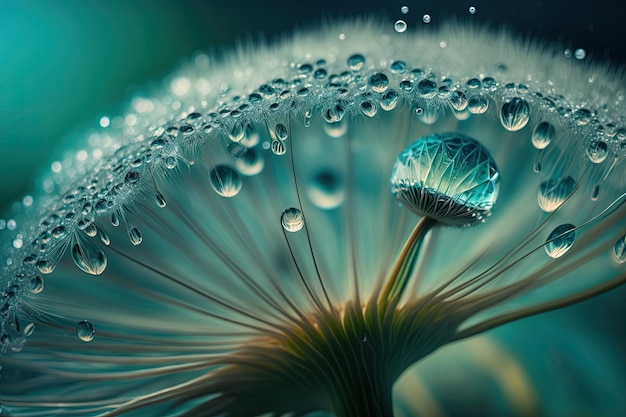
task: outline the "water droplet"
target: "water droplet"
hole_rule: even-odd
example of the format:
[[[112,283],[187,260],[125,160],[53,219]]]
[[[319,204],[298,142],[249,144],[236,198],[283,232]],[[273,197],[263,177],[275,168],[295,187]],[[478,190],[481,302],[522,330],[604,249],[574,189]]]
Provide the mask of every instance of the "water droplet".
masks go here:
[[[608,155],[608,147],[606,143],[602,141],[592,140],[588,145],[585,150],[588,158],[591,162],[597,164],[601,163],[605,161]]]
[[[408,14],[409,11],[409,7],[405,5],[401,7],[401,13],[404,14]]]
[[[469,112],[473,114],[483,114],[487,111],[489,106],[489,102],[487,98],[481,95],[472,95],[468,100],[468,105],[467,107]]]
[[[516,97],[505,103],[502,106],[500,114],[500,119],[503,127],[510,131],[518,131],[525,127],[529,120],[530,116],[530,106],[526,100]]]
[[[568,176],[564,178],[546,180],[548,181],[541,182],[538,193],[538,203],[540,208],[545,212],[552,212],[562,205],[566,200],[574,191],[577,185],[575,180]]]
[[[177,160],[176,158],[172,156],[167,156],[164,161],[166,168],[171,169],[172,169],[176,168],[177,164]]]
[[[141,243],[143,239],[141,231],[137,228],[131,225],[128,225],[127,232],[130,241],[134,246],[141,244]]]
[[[404,20],[400,19],[394,23],[394,28],[396,32],[401,33],[405,32],[407,28],[407,24]]]
[[[468,105],[468,103],[466,95],[461,91],[454,91],[450,97],[450,104],[454,110],[458,111],[462,111],[466,109]]]
[[[55,263],[49,260],[45,259],[42,259],[37,262],[36,266],[40,273],[45,274],[49,274],[53,272],[55,268]]]
[[[372,74],[368,80],[368,84],[373,91],[378,92],[383,92],[387,90],[389,83],[388,77],[383,73],[378,73]]]
[[[306,186],[307,195],[313,204],[318,207],[324,209],[333,209],[341,205],[345,198],[345,192],[343,182],[338,174],[330,170],[324,170],[311,177]]]
[[[213,189],[221,196],[230,198],[236,196],[242,188],[242,180],[238,173],[229,166],[222,165],[214,168],[209,175],[210,183]]]
[[[107,265],[107,259],[104,253],[93,243],[76,242],[72,248],[71,255],[76,266],[83,271],[92,275],[100,275],[105,269]]]
[[[235,123],[231,129],[229,133],[229,139],[234,142],[238,142],[242,140],[244,138],[245,134],[245,125],[241,123]]]
[[[469,13],[473,15],[476,13],[476,8],[474,6],[470,6],[469,9]]]
[[[85,320],[80,322],[76,326],[76,333],[79,339],[84,342],[89,342],[93,340],[95,336],[95,329],[93,325]]]
[[[365,101],[361,102],[359,109],[365,116],[370,117],[374,117],[377,113],[377,109],[376,105],[372,102],[368,100],[369,101]]]
[[[361,69],[365,62],[365,58],[363,55],[359,54],[354,54],[349,57],[347,61],[347,64],[350,70],[354,71],[358,71]]]
[[[456,133],[435,133],[417,140],[401,152],[393,168],[390,180],[393,195],[405,205],[418,214],[427,216],[446,224],[466,226],[481,222],[489,215],[493,206],[497,200],[499,189],[499,173],[494,160],[486,148],[472,138]]]
[[[27,289],[33,294],[37,294],[42,292],[44,288],[44,281],[42,277],[38,276],[31,277],[27,284]]]
[[[391,89],[383,94],[380,99],[380,107],[385,111],[390,111],[394,109],[397,105],[399,101],[399,95],[395,90]]]
[[[302,213],[299,209],[295,208],[288,208],[282,212],[281,217],[281,223],[283,227],[286,231],[294,233],[302,229],[304,225],[304,218]]]
[[[115,227],[119,226],[120,222],[118,215],[115,212],[111,214],[111,216],[110,220],[111,224]]]
[[[428,14],[424,14],[422,18],[423,22],[427,24],[431,22],[431,16]]]
[[[129,184],[136,184],[141,178],[141,174],[137,171],[129,171],[125,176],[125,182]]]
[[[276,138],[279,140],[284,141],[288,139],[288,130],[286,126],[282,123],[277,123],[275,129]]]
[[[613,249],[613,255],[615,260],[620,264],[626,262],[626,235],[625,235],[621,237],[616,241],[616,242]]]
[[[100,229],[99,230],[99,237],[101,241],[104,245],[109,246],[110,244],[110,239],[109,237],[104,230]]]
[[[545,149],[556,136],[556,131],[553,125],[545,121],[543,121],[537,125],[533,131],[531,140],[534,147],[540,150]]]
[[[328,123],[334,123],[338,122],[342,120],[345,114],[345,109],[342,105],[338,103],[324,110],[322,113],[324,120]]]
[[[166,203],[167,204],[165,199],[161,192],[158,190],[156,190],[155,193],[155,201],[158,207],[162,208],[166,207]]]
[[[544,247],[547,254],[552,258],[558,258],[564,255],[574,244],[576,236],[575,227],[571,224],[564,224],[555,228],[550,234],[547,239]]]
[[[286,148],[284,143],[278,140],[273,140],[271,144],[271,149],[274,154],[280,156],[285,154],[286,152]]]
[[[251,176],[259,174],[263,170],[264,166],[264,160],[261,154],[253,149],[249,149],[241,156],[235,161],[235,165],[238,170],[242,175]]]
[[[52,237],[56,239],[62,239],[66,237],[67,235],[67,231],[65,227],[63,226],[58,226],[54,228],[53,228],[51,232]]]
[[[432,80],[428,79],[424,79],[419,81],[417,85],[417,91],[421,98],[432,98],[436,96],[438,91],[437,88],[437,84]]]
[[[574,55],[576,59],[581,60],[585,59],[586,55],[586,51],[584,49],[580,48],[575,50]]]
[[[399,61],[394,61],[390,66],[391,71],[398,74],[406,72],[407,68],[407,64],[403,61],[397,60]]]

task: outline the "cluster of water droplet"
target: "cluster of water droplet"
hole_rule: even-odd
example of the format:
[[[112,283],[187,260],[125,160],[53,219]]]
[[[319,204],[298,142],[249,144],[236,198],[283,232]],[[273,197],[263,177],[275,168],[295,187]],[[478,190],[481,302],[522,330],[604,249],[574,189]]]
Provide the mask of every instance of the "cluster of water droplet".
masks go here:
[[[43,290],[43,276],[50,274],[68,249],[76,266],[88,274],[100,275],[108,265],[105,249],[111,242],[102,225],[106,222],[115,227],[125,227],[129,241],[134,245],[140,245],[144,237],[127,209],[138,198],[150,193],[157,207],[165,208],[167,202],[156,184],[170,171],[191,162],[185,157],[208,145],[212,155],[205,161],[208,168],[208,183],[213,191],[226,198],[235,198],[245,185],[245,178],[262,173],[268,152],[278,157],[287,153],[290,139],[290,122],[298,116],[307,128],[314,116],[320,117],[330,131],[341,137],[347,116],[371,118],[400,106],[407,109],[424,124],[433,124],[447,112],[462,120],[494,110],[499,116],[502,127],[508,131],[519,131],[533,121],[531,143],[537,150],[536,171],[546,170],[542,156],[554,143],[567,141],[567,147],[582,148],[589,164],[601,167],[604,180],[611,170],[626,154],[626,125],[606,110],[577,105],[567,98],[552,92],[533,91],[525,84],[503,83],[508,67],[500,64],[492,73],[455,79],[401,59],[382,61],[370,60],[363,54],[356,51],[339,62],[321,57],[307,61],[291,62],[280,78],[269,77],[268,81],[245,93],[233,93],[228,85],[221,85],[219,94],[207,102],[202,95],[212,87],[209,82],[193,84],[185,77],[172,80],[170,90],[161,102],[138,98],[133,101],[133,109],[125,117],[100,120],[101,130],[90,135],[91,155],[82,149],[73,158],[53,163],[51,176],[43,181],[44,194],[29,208],[26,222],[18,228],[13,219],[4,223],[12,234],[11,247],[1,249],[9,256],[2,260],[4,268],[0,291],[0,351],[17,348],[30,330],[19,322],[20,302],[25,293],[36,294]],[[553,211],[572,193],[577,181],[566,173],[542,183],[539,190],[539,206],[546,211]],[[291,208],[283,213],[281,221],[287,232],[301,230],[304,220],[298,209]],[[193,89],[197,103],[184,108],[179,98]],[[624,261],[623,239],[616,247],[616,260]],[[339,205],[343,197],[339,193],[327,202],[327,207]],[[110,138],[115,134],[125,137],[123,141]]]

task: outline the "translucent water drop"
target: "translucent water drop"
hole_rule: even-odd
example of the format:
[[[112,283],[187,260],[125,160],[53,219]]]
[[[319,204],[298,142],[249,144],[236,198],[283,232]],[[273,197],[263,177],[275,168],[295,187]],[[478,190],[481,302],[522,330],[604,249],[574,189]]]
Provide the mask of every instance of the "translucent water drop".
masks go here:
[[[76,326],[75,330],[78,337],[81,341],[85,342],[89,342],[93,340],[95,336],[95,329],[93,325],[88,321],[84,320],[84,321],[79,322]]]
[[[488,110],[489,104],[488,99],[481,95],[473,95],[468,99],[468,103],[467,107],[469,112],[473,114],[484,114]]]
[[[500,118],[502,126],[509,131],[519,131],[527,125],[530,117],[530,106],[526,100],[516,97],[503,104],[500,113]]]
[[[209,176],[210,183],[215,192],[224,197],[228,197],[228,198],[236,196],[242,188],[242,180],[238,173],[230,167],[225,165],[215,167],[210,173]]]
[[[355,71],[356,71],[360,70],[363,66],[365,62],[365,58],[363,55],[359,54],[354,54],[349,57],[347,61],[347,64],[350,70]]]
[[[167,156],[164,161],[166,168],[171,169],[172,169],[176,168],[177,164],[177,160],[176,158],[172,156]]]
[[[245,125],[241,123],[235,123],[231,129],[229,133],[229,139],[234,142],[238,142],[242,140],[244,138],[245,134]]]
[[[273,140],[271,144],[271,149],[274,154],[280,156],[285,154],[286,152],[286,148],[284,143],[278,140]]]
[[[577,185],[575,180],[568,176],[564,178],[546,180],[548,181],[541,182],[538,193],[538,203],[541,209],[545,212],[552,212],[562,205],[565,201],[574,191]]]
[[[385,111],[391,111],[396,107],[398,103],[400,98],[398,94],[395,90],[391,89],[383,94],[380,99],[380,107]]]
[[[427,24],[431,22],[431,16],[428,14],[424,14],[422,18],[422,21]]]
[[[155,194],[155,201],[158,207],[162,208],[166,207],[167,203],[164,197],[160,191],[156,189]]]
[[[238,170],[242,175],[251,176],[259,174],[263,169],[265,164],[262,155],[258,152],[253,149],[249,149],[241,156],[235,161],[235,165]]]
[[[284,141],[288,139],[288,130],[286,126],[282,123],[278,123],[275,127],[276,138],[279,140]]]
[[[550,234],[547,239],[544,247],[547,254],[552,258],[558,258],[564,255],[574,244],[576,236],[575,227],[571,224],[564,224],[555,228]]]
[[[141,231],[137,228],[131,225],[129,225],[127,231],[128,236],[131,243],[136,246],[137,245],[141,244],[141,243],[143,239]]]
[[[111,216],[110,220],[111,224],[115,227],[119,226],[120,222],[118,215],[115,212],[111,214]]]
[[[54,228],[53,228],[51,232],[52,237],[56,239],[62,239],[66,237],[67,235],[67,231],[65,227],[63,226],[58,226]]]
[[[405,32],[407,28],[407,24],[404,20],[400,19],[394,23],[394,30],[399,33],[401,33]]]
[[[556,131],[553,125],[545,121],[543,121],[536,126],[533,131],[531,139],[533,146],[537,149],[545,149],[556,136]]]
[[[56,265],[51,261],[46,259],[42,259],[37,262],[36,266],[40,273],[45,274],[49,274],[53,272],[55,268]]]
[[[99,236],[100,240],[104,245],[109,246],[111,241],[109,237],[104,230],[100,229],[99,230]]]
[[[393,168],[390,180],[393,195],[407,207],[418,214],[430,217],[446,224],[464,226],[476,224],[483,221],[485,217],[489,216],[498,196],[500,175],[494,160],[486,148],[474,139],[457,133],[435,133],[417,140],[404,150],[399,156]]]
[[[141,174],[137,171],[129,171],[125,176],[125,182],[129,184],[134,184],[138,182],[141,178]]]
[[[613,255],[615,260],[620,264],[626,262],[626,235],[625,235],[621,237],[616,241],[616,242],[613,249]]]
[[[38,294],[42,292],[44,288],[44,281],[42,277],[38,276],[31,277],[27,284],[27,289],[33,294]]]
[[[372,102],[368,100],[369,101],[363,101],[360,105],[359,110],[360,108],[361,113],[368,117],[374,117],[377,113],[377,106]]]
[[[436,96],[438,91],[436,82],[432,80],[428,79],[424,79],[419,81],[417,85],[417,91],[421,98],[432,98]]]
[[[328,123],[336,123],[342,120],[344,116],[346,111],[345,107],[338,103],[326,109],[322,112],[323,119]]]
[[[409,7],[405,5],[401,7],[401,13],[404,14],[408,14],[409,11]]]
[[[304,225],[304,218],[302,213],[299,209],[295,208],[288,208],[282,212],[281,217],[281,223],[283,227],[286,231],[294,233],[302,229]]]
[[[473,15],[476,13],[476,7],[472,6],[470,6],[469,9],[469,13]]]
[[[77,242],[73,246],[71,252],[72,259],[77,267],[88,274],[95,275],[100,275],[105,269],[107,265],[107,259],[104,253],[95,245],[91,243]]]
[[[336,208],[342,204],[345,198],[345,191],[343,182],[340,176],[333,171],[329,170],[324,170],[311,177],[309,181],[306,184],[306,191],[307,195],[313,204],[320,208],[329,210]]]
[[[585,150],[588,158],[592,163],[598,164],[603,162],[607,159],[609,149],[606,143],[602,141],[598,141],[594,140],[594,141],[589,142]]]
[[[466,95],[461,91],[454,91],[451,95],[449,99],[450,100],[450,104],[454,110],[458,111],[462,111],[466,109],[468,105],[468,101]]]
[[[580,48],[575,50],[574,55],[576,59],[581,60],[585,59],[586,55],[586,51],[584,49]]]
[[[378,72],[370,76],[368,80],[368,84],[373,91],[378,92],[383,92],[387,90],[389,84],[389,80],[387,76],[383,73]]]

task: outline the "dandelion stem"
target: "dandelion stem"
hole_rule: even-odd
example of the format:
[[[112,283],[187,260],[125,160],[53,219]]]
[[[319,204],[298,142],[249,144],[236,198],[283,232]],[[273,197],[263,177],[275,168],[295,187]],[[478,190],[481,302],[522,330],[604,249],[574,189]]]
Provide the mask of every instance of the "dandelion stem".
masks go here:
[[[404,245],[396,262],[388,278],[379,298],[379,303],[385,305],[391,301],[398,301],[402,295],[414,268],[421,243],[424,237],[431,227],[436,224],[436,220],[427,216],[423,216],[418,222],[412,231]]]

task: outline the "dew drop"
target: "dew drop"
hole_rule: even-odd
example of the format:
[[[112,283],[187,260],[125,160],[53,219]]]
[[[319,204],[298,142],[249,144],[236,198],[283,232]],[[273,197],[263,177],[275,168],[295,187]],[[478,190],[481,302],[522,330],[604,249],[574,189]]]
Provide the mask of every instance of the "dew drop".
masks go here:
[[[294,233],[302,229],[304,225],[304,218],[302,213],[299,209],[295,208],[288,208],[282,212],[281,217],[281,223],[283,227],[286,231]]]
[[[275,131],[276,137],[279,140],[284,141],[288,139],[288,131],[286,126],[282,123],[278,123],[275,127]]]
[[[379,73],[372,74],[368,80],[368,84],[373,91],[378,92],[383,92],[387,90],[389,83],[388,77],[384,74],[379,72]]]
[[[500,114],[500,119],[503,127],[510,131],[519,131],[527,125],[530,117],[530,106],[526,100],[516,97],[505,103],[502,106]]]
[[[404,20],[400,19],[394,23],[394,30],[399,33],[402,33],[406,31],[407,29],[407,24]]]
[[[141,231],[137,228],[135,226],[129,225],[127,231],[128,236],[131,243],[136,246],[140,244],[142,244],[141,243],[143,239]]]
[[[99,230],[99,236],[100,240],[104,245],[109,246],[111,241],[109,237],[104,230],[100,229]]]
[[[380,107],[385,111],[390,111],[394,109],[397,105],[399,101],[399,95],[395,90],[391,89],[383,94],[380,99]]]
[[[469,13],[473,15],[476,13],[476,7],[472,6],[470,6],[469,9]]]
[[[428,14],[424,14],[422,18],[422,21],[427,24],[431,22],[431,16]]]
[[[361,102],[361,103],[359,108],[362,114],[363,113],[365,116],[370,117],[374,117],[377,113],[377,109],[376,105],[372,102],[368,100]]]
[[[404,14],[408,14],[409,11],[409,7],[405,5],[401,7],[401,13]]]
[[[564,224],[555,228],[550,234],[547,239],[544,247],[547,254],[552,258],[559,258],[565,254],[574,244],[576,236],[575,227],[571,224]]]
[[[320,208],[329,210],[336,208],[342,204],[345,198],[345,190],[340,176],[331,170],[324,170],[311,177],[306,186],[306,191],[307,195],[313,204]]]
[[[118,215],[114,212],[111,215],[110,221],[113,226],[115,227],[119,226],[120,222]]]
[[[273,140],[271,144],[271,149],[274,154],[280,156],[285,154],[286,152],[286,148],[284,143],[278,140]]]
[[[261,154],[253,149],[249,149],[242,155],[235,160],[235,165],[238,170],[242,175],[251,176],[259,174],[263,170],[265,163],[263,158]]]
[[[93,325],[88,321],[85,320],[80,322],[76,326],[76,334],[81,341],[85,342],[89,342],[93,340],[95,336],[95,329]]]
[[[498,197],[500,176],[494,160],[486,148],[472,138],[456,133],[435,133],[417,140],[401,152],[393,168],[390,180],[393,195],[412,211],[432,218],[446,224],[468,226],[481,222],[489,215]]]
[[[158,207],[162,208],[166,207],[167,202],[162,194],[159,190],[156,190],[155,193],[155,201]]]
[[[129,184],[136,184],[141,178],[141,174],[137,171],[129,171],[125,176],[125,182]]]
[[[100,275],[105,269],[107,265],[107,259],[105,255],[95,244],[81,242],[77,242],[73,245],[71,253],[73,261],[78,268],[87,273],[93,275]]]
[[[44,281],[42,277],[38,276],[34,276],[28,281],[27,288],[32,294],[37,294],[42,292],[44,288]]]
[[[617,262],[621,264],[625,262],[626,262],[626,235],[625,235],[621,237],[620,237],[616,242],[613,249],[613,254],[614,258]]]
[[[53,272],[55,268],[56,265],[52,262],[51,261],[46,259],[42,259],[37,262],[36,266],[40,273],[45,274],[49,274]]]
[[[458,111],[462,111],[466,109],[468,105],[468,101],[466,95],[461,91],[454,91],[450,97],[450,104],[454,110]]]
[[[588,158],[591,162],[597,164],[601,163],[605,161],[608,155],[608,147],[606,143],[602,141],[592,140],[587,146],[585,150]]]
[[[553,125],[545,121],[543,121],[536,126],[533,131],[531,139],[532,143],[535,148],[540,150],[545,149],[556,136],[556,131]]]
[[[63,226],[58,226],[53,229],[52,228],[51,235],[56,239],[62,239],[67,236],[67,231],[65,227]]]
[[[488,99],[481,95],[473,95],[468,99],[468,103],[467,107],[469,112],[473,114],[484,114],[488,110],[489,104]]]
[[[422,79],[417,85],[417,91],[421,98],[432,98],[436,96],[438,91],[437,88],[437,84],[433,80],[427,79]]]
[[[347,61],[347,64],[350,70],[355,71],[359,71],[363,66],[365,62],[365,58],[363,55],[359,54],[354,54],[349,57]]]
[[[568,177],[556,179],[552,179],[542,182],[540,185],[538,193],[538,203],[541,209],[545,212],[552,212],[562,205],[565,201],[574,191],[577,185],[575,180],[568,176]]]
[[[176,158],[172,156],[167,156],[164,161],[166,168],[171,169],[172,169],[176,168],[177,164],[177,162]]]
[[[224,197],[230,198],[236,196],[242,188],[242,180],[238,173],[229,166],[222,165],[214,168],[209,175],[210,184],[216,193]]]

